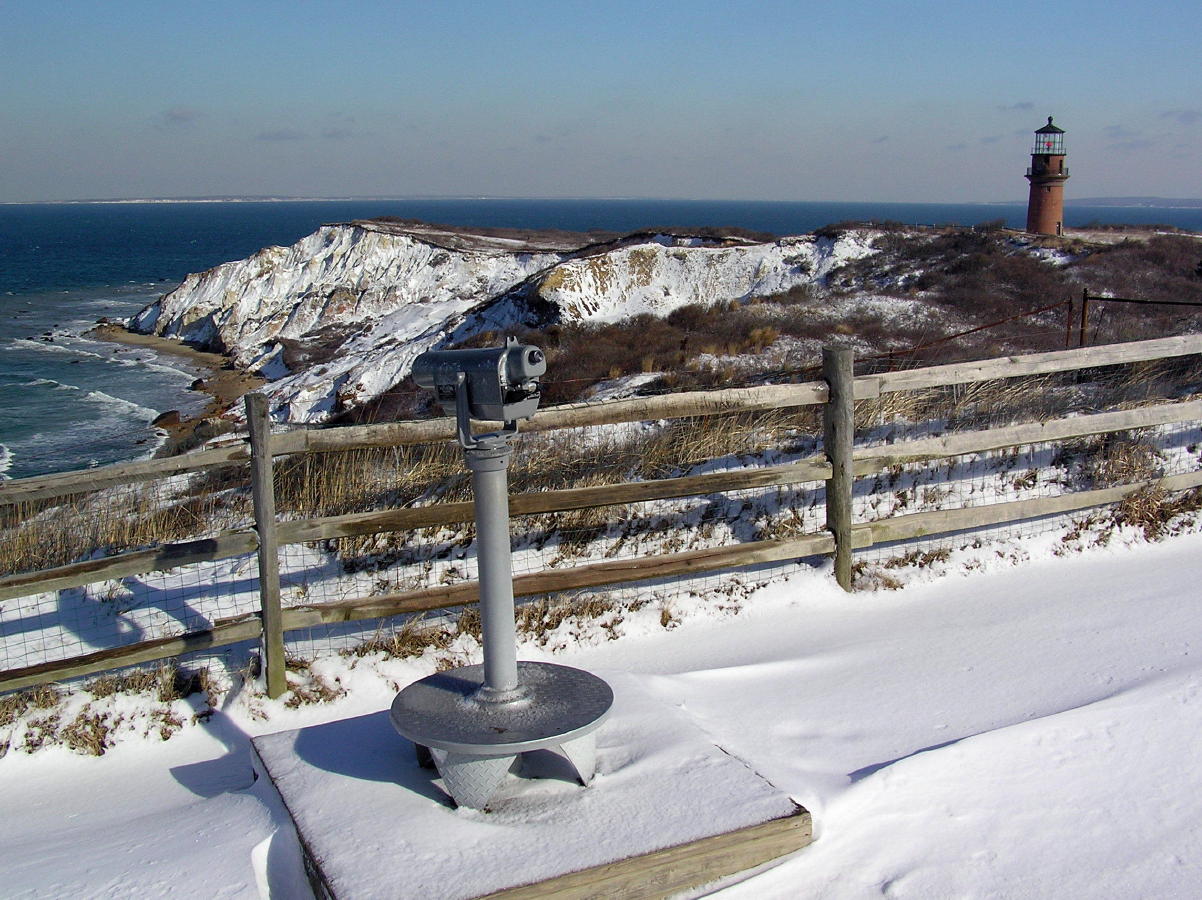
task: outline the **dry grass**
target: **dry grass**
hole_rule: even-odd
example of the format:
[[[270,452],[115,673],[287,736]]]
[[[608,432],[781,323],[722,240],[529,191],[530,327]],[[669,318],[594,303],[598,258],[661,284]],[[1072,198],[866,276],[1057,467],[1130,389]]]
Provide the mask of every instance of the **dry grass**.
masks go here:
[[[217,689],[207,668],[202,668],[194,672],[185,672],[173,661],[167,661],[154,668],[137,669],[116,673],[107,673],[85,684],[84,688],[95,700],[119,694],[150,694],[161,703],[169,703],[202,691],[211,704]]]
[[[280,514],[305,518],[337,515],[405,505],[420,499],[429,501],[431,491],[442,490],[434,496],[450,500],[443,491],[454,495],[457,482],[462,482],[463,463],[461,450],[449,443],[370,448],[296,455],[277,462],[274,472],[276,506]]]
[[[516,611],[516,624],[518,633],[532,638],[542,646],[546,646],[552,635],[566,623],[574,621],[581,623],[599,620],[616,609],[616,604],[606,596],[597,594],[569,594],[542,597],[519,606]],[[617,637],[612,625],[608,630],[611,637]]]
[[[289,692],[283,703],[287,708],[294,709],[307,705],[332,702],[346,695],[346,690],[336,676],[332,681],[313,669],[313,661],[295,656],[288,656],[285,662],[286,675]]]
[[[1114,524],[1139,528],[1147,540],[1155,541],[1193,528],[1197,522],[1197,514],[1202,508],[1202,490],[1195,489],[1172,496],[1161,488],[1153,486],[1130,495],[1117,505],[1113,513]]]
[[[158,666],[105,674],[84,683],[78,691],[69,692],[50,684],[0,696],[0,729],[8,729],[9,738],[0,741],[0,758],[12,748],[31,753],[45,746],[64,745],[76,752],[87,755],[103,755],[115,742],[119,733],[138,728],[143,736],[156,735],[166,741],[186,724],[175,706],[178,701],[198,693],[204,693],[204,710],[191,716],[193,722],[203,721],[214,706],[220,689],[207,667],[190,672],[182,669],[172,660]],[[137,722],[127,714],[115,712],[114,701],[123,698],[144,698],[142,703],[149,701],[145,716]],[[67,712],[75,706],[73,716]]]
[[[45,569],[74,562],[99,550],[106,554],[199,537],[249,519],[249,494],[231,489],[213,491],[203,475],[191,488],[166,487],[164,482],[138,483],[43,501],[0,507],[0,571],[13,573]]]
[[[33,688],[0,696],[0,728],[12,725],[31,710],[45,710],[57,707],[62,696],[58,689],[52,685],[43,685]]]
[[[428,649],[445,649],[451,642],[453,637],[446,628],[440,625],[429,625],[420,615],[405,621],[398,629],[388,630],[381,626],[373,636],[352,648],[342,651],[343,656],[357,658],[378,654],[393,658],[408,658],[420,656]]]
[[[113,745],[113,732],[123,721],[121,716],[112,717],[85,707],[68,725],[63,727],[59,733],[59,739],[71,749],[84,755],[101,756]]]
[[[1134,432],[1123,431],[1077,439],[1063,444],[1052,461],[1053,465],[1064,469],[1070,485],[1083,489],[1102,488],[1150,480],[1164,476],[1163,456],[1157,448]]]

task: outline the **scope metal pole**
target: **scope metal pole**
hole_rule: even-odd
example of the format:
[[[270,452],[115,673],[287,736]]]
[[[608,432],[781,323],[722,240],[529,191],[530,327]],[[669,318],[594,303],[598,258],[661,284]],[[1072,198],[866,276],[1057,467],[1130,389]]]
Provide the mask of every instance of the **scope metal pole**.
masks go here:
[[[483,655],[484,683],[479,694],[481,700],[503,701],[512,699],[518,688],[515,623],[509,524],[507,470],[512,451],[508,436],[492,436],[478,441],[475,447],[465,447],[466,463],[472,474],[473,503],[476,525]]]

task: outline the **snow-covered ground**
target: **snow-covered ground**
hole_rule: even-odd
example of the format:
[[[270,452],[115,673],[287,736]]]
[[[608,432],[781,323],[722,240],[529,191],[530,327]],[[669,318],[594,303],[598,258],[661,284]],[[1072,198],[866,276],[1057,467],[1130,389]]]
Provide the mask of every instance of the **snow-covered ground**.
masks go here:
[[[627,615],[623,639],[575,642],[553,656],[532,640],[521,648],[523,658],[556,660],[596,671],[639,675],[652,695],[690,719],[717,743],[812,811],[817,842],[784,862],[720,892],[725,897],[1194,897],[1202,881],[1202,780],[1195,740],[1202,724],[1202,604],[1198,595],[1202,534],[1055,556],[1058,534],[1024,540],[1028,561],[1019,567],[994,566],[876,593],[843,594],[825,570],[806,569],[749,597],[738,614],[680,600],[669,618],[652,606]],[[58,745],[0,759],[0,849],[5,897],[306,896],[297,845],[281,803],[264,779],[253,780],[248,737],[385,709],[398,687],[428,672],[432,660],[335,660],[327,671],[348,693],[334,702],[291,709],[243,691],[202,725],[186,727],[168,742],[124,738],[102,758],[82,757]],[[448,830],[473,813],[446,811]],[[531,854],[555,854],[553,843],[528,848]],[[590,790],[606,791],[604,774]]]

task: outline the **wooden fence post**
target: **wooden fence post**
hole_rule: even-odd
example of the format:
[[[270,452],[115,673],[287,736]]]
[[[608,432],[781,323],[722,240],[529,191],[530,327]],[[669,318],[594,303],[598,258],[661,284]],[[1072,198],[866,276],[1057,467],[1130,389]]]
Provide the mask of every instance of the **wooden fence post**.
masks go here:
[[[1084,288],[1082,294],[1082,301],[1080,317],[1080,334],[1079,347],[1083,348],[1087,346],[1088,310],[1090,297],[1088,292],[1088,288]]]
[[[263,666],[268,696],[277,699],[286,689],[285,664],[273,477],[271,447],[271,430],[267,400],[263,395],[251,392],[245,397],[251,452],[251,476],[255,526],[258,536],[258,560],[262,629]]]
[[[829,387],[829,398],[824,408],[824,450],[832,469],[832,478],[826,482],[826,527],[835,537],[834,567],[837,582],[846,592],[852,589],[852,507],[854,424],[854,358],[852,349],[826,346],[823,350],[823,376]]]

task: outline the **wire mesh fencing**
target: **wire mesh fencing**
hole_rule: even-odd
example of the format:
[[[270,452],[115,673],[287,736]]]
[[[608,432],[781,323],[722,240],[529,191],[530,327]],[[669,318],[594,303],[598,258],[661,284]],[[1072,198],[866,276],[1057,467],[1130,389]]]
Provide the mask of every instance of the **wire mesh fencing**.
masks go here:
[[[916,513],[974,508],[1041,498],[1051,498],[1130,485],[1142,488],[1106,507],[1043,515],[1029,514],[1016,521],[964,529],[934,536],[878,544],[855,553],[859,587],[898,586],[897,570],[907,566],[939,566],[960,553],[962,567],[976,568],[991,556],[1022,558],[1024,543],[1052,533],[1060,540],[1052,552],[1079,545],[1086,533],[1095,544],[1107,541],[1117,525],[1138,525],[1148,537],[1156,536],[1197,503],[1197,491],[1176,497],[1157,485],[1160,479],[1202,471],[1202,430],[1196,420],[1110,431],[895,464],[856,482],[853,505],[856,522],[873,522]],[[1112,410],[1131,410],[1189,398],[1202,388],[1202,357],[1183,357],[930,389],[863,402],[857,410],[858,446],[885,449],[904,442],[1077,417]]]
[[[257,571],[253,554],[233,558],[196,563],[169,570],[97,580],[78,586],[38,592],[35,583],[29,593],[0,602],[0,672],[208,629],[213,622],[258,609]],[[5,549],[4,568],[11,573],[32,573],[83,562],[101,563],[125,553],[202,540],[253,524],[246,468],[243,464],[1,507],[0,543]]]

